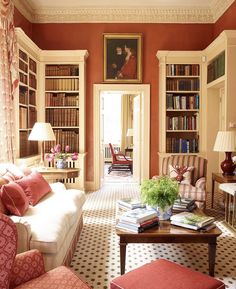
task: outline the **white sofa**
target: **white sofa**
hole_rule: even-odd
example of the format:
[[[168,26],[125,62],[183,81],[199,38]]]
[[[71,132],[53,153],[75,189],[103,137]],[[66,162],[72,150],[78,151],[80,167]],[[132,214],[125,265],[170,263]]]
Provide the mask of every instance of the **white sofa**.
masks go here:
[[[48,193],[34,206],[30,206],[24,214],[23,216],[10,216],[16,224],[18,232],[18,253],[33,249],[38,249],[43,255],[45,263],[45,269],[49,270],[62,264],[69,265],[73,256],[73,254],[83,226],[83,219],[82,210],[85,200],[85,196],[84,192],[76,189],[67,189],[63,183],[55,183],[50,184],[52,191]],[[1,181],[0,186],[6,182],[4,178],[9,172],[11,176],[13,172],[18,178],[25,176],[15,165],[9,164],[0,164],[0,176]],[[0,211],[2,211],[2,204],[0,198]]]

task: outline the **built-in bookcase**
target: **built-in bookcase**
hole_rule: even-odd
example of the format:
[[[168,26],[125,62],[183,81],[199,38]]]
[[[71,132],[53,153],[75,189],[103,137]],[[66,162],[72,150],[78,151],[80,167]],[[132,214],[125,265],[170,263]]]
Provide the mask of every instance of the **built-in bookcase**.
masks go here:
[[[19,77],[20,81],[19,86],[18,102],[19,108],[19,157],[22,158],[39,154],[38,153],[38,142],[29,142],[28,139],[29,134],[34,124],[37,120],[37,63],[30,54],[29,54],[21,48],[19,46],[18,53]]]
[[[166,135],[165,133],[166,141],[166,153],[198,153],[199,151],[198,141],[199,137],[198,125],[199,109],[200,75],[200,68],[199,64],[166,64]]]
[[[69,144],[70,152],[77,152],[79,149],[79,96],[79,65],[67,64],[60,64],[56,65],[45,65],[45,103],[46,121],[51,123],[56,137],[56,143],[61,144],[63,150],[65,150],[65,146]],[[48,141],[46,151],[50,151],[50,149],[54,144]]]
[[[159,60],[159,116],[159,154],[161,157],[169,154],[197,154],[200,152],[201,130],[200,120],[201,116],[201,59],[200,52],[172,51],[160,51],[156,54]]]

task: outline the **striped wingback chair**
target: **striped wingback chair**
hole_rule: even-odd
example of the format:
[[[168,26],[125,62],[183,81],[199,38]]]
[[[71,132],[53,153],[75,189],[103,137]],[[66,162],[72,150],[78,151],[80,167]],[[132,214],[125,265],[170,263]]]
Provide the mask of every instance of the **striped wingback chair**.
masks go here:
[[[201,208],[202,204],[205,208],[206,194],[206,182],[207,164],[207,160],[201,157],[196,156],[192,155],[172,155],[174,156],[164,157],[162,161],[161,175],[169,175],[169,165],[182,167],[186,166],[187,167],[194,167],[192,173],[191,184],[180,184],[179,189],[180,196],[182,197],[195,199],[197,203]]]

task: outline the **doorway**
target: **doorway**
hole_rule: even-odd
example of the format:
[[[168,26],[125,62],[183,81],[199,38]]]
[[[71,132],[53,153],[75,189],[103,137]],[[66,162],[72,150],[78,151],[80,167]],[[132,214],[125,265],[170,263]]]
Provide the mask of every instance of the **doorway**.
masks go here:
[[[136,128],[134,134],[133,160],[134,164],[134,175],[139,184],[144,179],[149,178],[149,154],[150,132],[150,85],[120,84],[95,84],[94,87],[94,189],[98,189],[102,186],[104,178],[104,151],[103,128],[103,123],[104,119],[103,112],[103,106],[102,95],[106,92],[115,92],[123,95],[126,94],[138,96],[135,102],[136,104],[136,113],[134,110],[134,117],[136,120],[134,124]]]

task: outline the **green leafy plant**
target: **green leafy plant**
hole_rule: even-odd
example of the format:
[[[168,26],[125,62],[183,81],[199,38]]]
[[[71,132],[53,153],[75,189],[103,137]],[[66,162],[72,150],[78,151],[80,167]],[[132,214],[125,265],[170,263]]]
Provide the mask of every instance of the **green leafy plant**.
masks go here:
[[[156,179],[144,180],[141,186],[141,196],[142,202],[143,202],[153,207],[157,207],[156,206],[160,207],[163,211],[168,207],[174,204],[175,200],[177,199],[179,195],[179,191],[178,182],[174,180],[167,176],[163,176]]]

